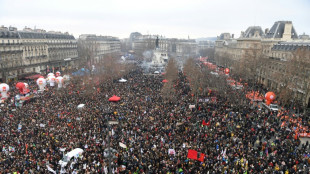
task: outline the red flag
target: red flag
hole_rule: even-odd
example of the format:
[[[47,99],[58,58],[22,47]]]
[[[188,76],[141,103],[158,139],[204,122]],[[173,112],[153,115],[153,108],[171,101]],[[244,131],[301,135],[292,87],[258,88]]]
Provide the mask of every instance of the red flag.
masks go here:
[[[27,148],[28,150],[28,144],[26,144],[25,147],[26,151],[25,149],[26,153],[27,155],[28,153]]]
[[[210,121],[207,122],[207,123],[203,120],[202,124],[205,126],[210,126]]]
[[[282,122],[281,127],[284,127],[285,126],[285,122],[286,121]]]
[[[196,150],[189,149],[188,152],[187,158],[197,160],[197,156],[198,154]]]
[[[205,154],[201,153],[200,154],[200,159],[199,157],[198,161],[204,162],[204,160]]]

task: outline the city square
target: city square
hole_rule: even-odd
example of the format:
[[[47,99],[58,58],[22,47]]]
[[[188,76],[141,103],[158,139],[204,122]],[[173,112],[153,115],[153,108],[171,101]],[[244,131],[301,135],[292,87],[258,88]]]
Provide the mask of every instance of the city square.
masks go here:
[[[193,38],[188,34],[180,36],[170,34],[163,28],[157,35],[146,32],[132,32],[123,39],[106,31],[99,32],[93,28],[76,32],[47,31],[52,28],[25,27],[21,29],[10,25],[0,27],[0,121],[0,173],[11,174],[26,173],[51,173],[55,174],[74,173],[173,174],[264,173],[287,174],[295,173],[306,174],[310,173],[310,37],[307,33],[298,34],[300,21],[282,20],[277,19],[261,26],[253,25],[249,22],[238,31],[225,32],[216,28],[217,37],[196,37],[197,31],[193,29]],[[159,8],[155,8],[154,12],[144,12],[160,16]],[[180,1],[179,6],[188,4]],[[212,3],[203,1],[204,6]],[[99,23],[97,29],[103,27]]]

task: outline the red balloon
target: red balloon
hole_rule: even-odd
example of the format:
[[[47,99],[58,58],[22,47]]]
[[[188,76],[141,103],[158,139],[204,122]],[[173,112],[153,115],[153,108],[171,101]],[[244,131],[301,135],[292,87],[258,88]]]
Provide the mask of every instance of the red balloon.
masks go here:
[[[265,99],[271,101],[271,102],[275,99],[276,95],[272,92],[267,92],[265,95]]]
[[[226,68],[225,70],[225,74],[229,74],[230,71],[229,68]]]
[[[23,90],[25,86],[25,84],[21,82],[18,82],[16,85],[16,89],[18,89],[20,93],[23,93]]]

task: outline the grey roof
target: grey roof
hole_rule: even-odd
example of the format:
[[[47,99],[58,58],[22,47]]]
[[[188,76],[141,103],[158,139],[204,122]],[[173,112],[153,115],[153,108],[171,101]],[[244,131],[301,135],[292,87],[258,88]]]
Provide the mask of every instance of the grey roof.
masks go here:
[[[142,36],[142,34],[138,32],[132,32],[130,35],[129,39],[130,41],[134,41],[137,37]]]
[[[50,38],[57,39],[64,39],[73,40],[75,39],[73,35],[64,34],[56,33],[44,33],[44,34],[47,39],[52,39]]]
[[[14,31],[0,30],[0,38],[11,38],[30,39],[70,39],[74,40],[75,39],[73,35],[63,34],[56,33],[58,34],[52,33],[42,33],[38,32],[20,31]]]
[[[231,37],[230,33],[221,33],[221,34],[218,38],[218,40],[221,40],[230,39]]]
[[[109,36],[99,36],[93,35],[89,35],[84,38],[84,39],[88,41],[120,41],[117,37]]]
[[[293,23],[290,21],[278,21],[274,23],[274,24],[266,35],[265,38],[282,38],[284,32],[285,24],[288,23]],[[297,33],[292,25],[291,36],[292,39],[297,39],[298,37]]]
[[[13,31],[1,30],[0,31],[0,38],[19,38],[18,33]]]
[[[246,38],[250,38],[255,37],[255,34],[257,31],[260,37],[264,36],[264,33],[261,27],[259,26],[250,26],[250,28],[249,26],[245,32],[243,37]]]
[[[277,44],[275,44],[272,48],[272,50],[279,51],[293,51],[299,48],[303,47],[304,48],[308,48],[306,49],[310,50],[310,42],[306,43],[304,42],[281,42]]]
[[[21,39],[29,39],[27,38],[32,39],[45,39],[45,37],[43,33],[32,32],[22,31],[17,32],[19,33]]]

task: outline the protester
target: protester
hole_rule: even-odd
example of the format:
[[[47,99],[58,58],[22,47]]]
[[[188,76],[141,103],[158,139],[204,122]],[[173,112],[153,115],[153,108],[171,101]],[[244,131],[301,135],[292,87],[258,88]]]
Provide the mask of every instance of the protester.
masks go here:
[[[180,71],[175,88],[175,100],[171,101],[161,95],[162,79],[161,75],[151,76],[143,75],[142,70],[137,68],[122,78],[129,80],[125,83],[120,83],[116,80],[95,82],[93,76],[86,76],[82,78],[73,78],[65,88],[47,87],[45,91],[21,107],[15,108],[10,99],[1,107],[0,142],[2,149],[0,156],[0,163],[1,173],[60,173],[107,173],[109,164],[108,139],[112,148],[111,159],[111,166],[113,173],[223,173],[309,173],[310,167],[309,144],[300,146],[300,139],[295,137],[293,129],[296,123],[288,123],[281,127],[283,121],[280,116],[247,107],[234,107],[225,99],[230,96],[217,96],[217,102],[193,102],[193,98],[190,94],[186,77]],[[84,149],[82,156],[73,159],[63,168],[58,164],[64,154],[76,148]],[[203,162],[187,158],[189,148],[206,155]],[[122,99],[118,102],[109,102],[108,99],[115,94]],[[299,115],[304,125],[309,125],[309,117]],[[37,89],[36,81],[31,81],[28,86],[32,91]],[[108,126],[108,120],[118,121],[118,124]],[[11,96],[15,96],[18,91],[12,87]],[[82,109],[77,109],[78,104],[86,104]],[[188,105],[195,105],[195,109],[190,109]],[[173,149],[174,153],[168,154],[169,149]],[[278,115],[284,115],[289,113],[283,112]],[[202,126],[203,121],[208,124]],[[65,147],[65,152],[60,151]]]

